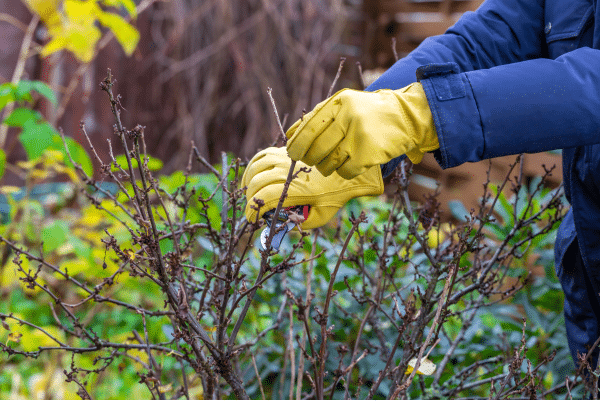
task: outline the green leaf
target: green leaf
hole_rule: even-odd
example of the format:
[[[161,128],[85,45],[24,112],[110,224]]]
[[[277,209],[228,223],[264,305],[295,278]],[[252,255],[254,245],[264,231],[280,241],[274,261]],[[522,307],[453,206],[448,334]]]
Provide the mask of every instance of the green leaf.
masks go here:
[[[54,135],[58,136],[53,127],[46,122],[30,125],[24,126],[22,133],[18,136],[25,150],[29,160],[33,160],[41,156],[44,150],[54,146]]]
[[[501,226],[496,223],[490,223],[492,222],[485,224],[485,228],[492,231],[498,240],[503,240],[507,235],[510,231],[510,229],[506,229],[506,228]]]
[[[327,282],[329,282],[331,277],[330,271],[329,270],[327,266],[328,260],[323,255],[321,258],[317,259],[317,263],[315,267],[315,273]]]
[[[152,171],[156,171],[160,170],[163,166],[163,162],[159,159],[148,155],[148,169]],[[128,167],[127,157],[124,155],[117,155],[115,158],[116,162],[126,171]],[[131,158],[131,164],[133,169],[138,169],[138,164],[137,159]],[[115,165],[111,165],[111,169],[113,172],[118,170]],[[146,157],[146,155],[142,155],[142,162]],[[183,184],[183,180],[181,184]]]
[[[81,165],[83,170],[89,178],[93,176],[93,165],[91,159],[89,155],[82,146],[73,139],[69,137],[65,137],[65,140],[70,153],[74,161]],[[63,151],[65,158],[64,163],[69,167],[73,167],[73,165],[69,159],[66,153],[63,142],[59,135],[57,133],[53,138],[54,144],[52,149]]]
[[[152,171],[156,171],[160,170],[163,166],[163,162],[159,159],[154,157],[148,156],[148,161],[147,166],[148,164],[148,169]],[[141,158],[145,158],[145,154],[144,156]]]
[[[49,100],[52,104],[56,105],[57,101],[57,100],[53,91],[52,90],[47,84],[40,81],[34,81],[32,82],[31,83],[31,89],[34,90]]]
[[[92,248],[90,247],[89,243],[84,241],[70,233],[67,235],[68,241],[73,247],[78,258],[82,258],[86,260],[93,264]]]
[[[175,251],[174,246],[173,240],[169,239],[164,239],[159,241],[159,245],[161,249],[161,251],[166,253]]]
[[[14,109],[12,113],[4,120],[4,123],[9,126],[16,127],[24,128],[27,123],[32,122],[37,122],[41,117],[40,113],[23,107]]]
[[[464,267],[466,268],[471,266],[471,263],[468,251],[461,256],[459,264],[460,267]]]
[[[9,103],[14,101],[14,97],[11,92],[11,94],[0,95],[0,110],[1,110]]]
[[[345,281],[337,281],[339,282],[335,282],[333,288],[338,291],[342,291],[347,290],[348,287],[347,286],[344,282]]]
[[[67,167],[74,167],[70,161],[66,152],[63,141],[55,129],[48,122],[32,123],[28,120],[23,126],[23,130],[19,137],[29,160],[33,160],[41,156],[44,151],[49,149],[62,151],[64,155],[64,162]],[[91,177],[93,174],[93,165],[89,155],[82,146],[70,137],[65,137],[68,148],[73,160],[79,163],[86,174]],[[32,111],[26,109],[16,109],[15,112],[19,110]]]
[[[14,92],[15,86],[11,83],[4,83],[0,85],[0,110],[2,110],[7,104],[15,101]]]
[[[513,205],[511,204],[503,193],[498,196],[498,200],[500,203],[500,205],[496,204],[495,209],[502,217],[505,225],[512,228],[514,224],[513,211]]]
[[[20,80],[17,84],[16,88],[15,88],[13,93],[16,101],[32,101],[31,93],[32,87],[32,82],[27,80]]]
[[[369,263],[374,262],[378,260],[377,253],[375,250],[372,249],[368,249],[364,251],[364,259],[365,263]]]
[[[16,86],[12,85],[12,87],[6,87],[6,89],[10,89],[10,94],[12,95],[13,101],[32,101],[31,91],[35,91],[45,97],[55,105],[57,101],[53,91],[48,85],[40,81],[20,80]],[[0,89],[0,95],[8,95],[9,93],[4,90]]]
[[[56,220],[51,224],[42,229],[42,239],[44,242],[43,250],[46,253],[50,252],[56,249],[65,243],[69,234],[69,227],[67,222],[60,220]]]
[[[13,90],[17,87],[15,85],[9,82],[5,83],[0,84],[0,96],[11,94],[15,91]]]

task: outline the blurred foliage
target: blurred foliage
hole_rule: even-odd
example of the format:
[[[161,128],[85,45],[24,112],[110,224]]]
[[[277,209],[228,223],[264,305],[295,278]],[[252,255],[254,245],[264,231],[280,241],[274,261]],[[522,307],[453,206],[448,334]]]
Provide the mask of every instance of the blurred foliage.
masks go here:
[[[73,165],[66,155],[65,145],[57,130],[45,120],[39,112],[33,109],[34,102],[33,91],[40,94],[52,103],[56,103],[55,95],[45,83],[38,81],[20,80],[17,84],[7,83],[0,84],[0,110],[13,102],[16,106],[4,120],[2,124],[20,129],[19,139],[28,157],[32,162],[41,157],[44,152],[48,150],[62,151],[61,157],[66,165],[72,169]],[[70,137],[66,137],[65,141],[74,159],[82,165],[83,169],[90,177],[93,173],[93,168],[91,160],[88,154],[82,146]],[[0,179],[4,173],[6,166],[6,156],[3,150],[0,154]]]
[[[484,398],[490,395],[491,384],[481,384],[459,390],[460,376],[467,372],[481,381],[506,373],[508,365],[505,361],[520,344],[524,333],[527,359],[536,367],[556,349],[554,359],[539,369],[541,383],[548,390],[564,381],[574,370],[566,344],[560,287],[553,271],[553,232],[534,240],[511,265],[512,278],[524,281],[524,286],[513,298],[479,308],[463,335],[437,386],[431,384],[433,377],[419,375],[407,392],[411,399],[442,398]],[[12,222],[0,227],[1,234],[45,256],[47,261],[65,270],[69,276],[92,287],[112,276],[115,283],[104,292],[113,298],[146,308],[158,309],[164,307],[164,296],[155,284],[119,271],[118,258],[100,242],[105,229],[116,237],[124,250],[133,249],[128,231],[121,223],[131,221],[126,215],[108,216],[81,197],[75,204],[51,207],[51,215],[39,202],[25,198],[13,203]],[[315,240],[324,253],[313,264],[312,291],[318,302],[326,294],[333,266],[337,262],[341,238],[351,227],[350,212],[367,211],[369,223],[360,227],[359,240],[350,245],[350,252],[341,264],[334,287],[336,294],[328,323],[335,326],[329,344],[332,353],[341,347],[353,348],[366,305],[355,298],[365,286],[364,274],[357,272],[355,261],[359,258],[367,271],[376,274],[379,263],[377,248],[382,243],[381,232],[393,210],[392,202],[381,198],[362,198],[351,201],[342,211],[339,220],[320,230]],[[146,386],[138,383],[148,357],[144,350],[132,351],[115,362],[91,352],[73,356],[59,350],[42,352],[37,359],[1,355],[0,360],[0,399],[69,399],[77,397],[78,386],[66,382],[62,369],[102,370],[88,373],[87,384],[96,399],[151,398]],[[291,371],[287,355],[290,336],[299,336],[303,327],[284,316],[279,327],[264,335],[250,351],[238,359],[247,393],[252,398],[261,398],[261,384],[266,398],[287,398],[290,391]],[[27,278],[15,270],[14,258],[5,250],[2,256],[0,313],[11,314],[43,329],[61,340],[74,344],[57,326],[53,299],[36,287],[28,286]],[[132,330],[144,334],[142,322],[146,322],[150,342],[169,342],[173,329],[167,317],[141,317],[118,306],[105,306],[94,312],[82,305],[71,308],[101,337],[111,337],[113,342],[132,342]],[[268,282],[259,290],[240,332],[240,342],[252,341],[256,333],[272,326],[288,291],[295,295],[305,295],[309,263],[305,262],[282,274],[280,280]],[[208,174],[184,175],[181,171],[159,178],[161,189],[172,194],[182,187],[196,188],[204,199],[213,196],[204,208],[196,199],[187,211],[189,220],[196,224],[209,220],[218,231],[222,223],[220,215],[221,198],[216,177]],[[56,342],[38,328],[6,318],[0,331],[0,341],[17,350],[33,351],[42,346],[57,346]],[[405,251],[411,262],[396,256],[388,266],[396,271],[396,283],[414,287],[401,290],[406,297],[427,286],[416,284],[414,263],[426,262],[421,246],[413,240]],[[487,229],[490,244],[501,242],[512,229],[510,214],[512,207],[525,208],[526,191],[510,197],[500,193],[496,222]],[[359,363],[354,371],[362,385],[352,382],[349,389],[363,399],[385,364],[387,359],[375,350]],[[389,321],[378,317],[376,329],[367,323],[363,333],[364,346],[390,348],[398,333]],[[39,274],[49,288],[67,303],[81,302],[67,283],[41,266],[35,269],[21,256],[23,267]],[[438,364],[455,340],[464,322],[460,317],[450,317],[443,325],[442,338],[428,358]],[[71,173],[58,154],[47,152],[26,166],[32,179],[39,178],[40,172]],[[172,391],[171,380],[180,378],[181,363],[168,354],[160,357],[163,377],[160,383],[164,393]],[[452,243],[450,233],[457,225],[445,224],[428,232],[430,248],[443,249]],[[212,268],[218,256],[210,240],[200,236],[197,241],[204,249],[193,264]],[[257,248],[250,252],[243,271],[248,279],[256,278],[260,268],[260,256]],[[273,256],[273,266],[301,240],[298,234],[293,234],[281,246],[281,256]],[[189,388],[191,398],[203,399],[202,383],[192,378]],[[386,398],[390,393],[390,383],[384,379],[373,398]],[[311,237],[298,253],[308,258],[314,248]],[[533,204],[538,208],[549,198],[550,190],[544,190]],[[543,269],[546,277],[530,276],[530,265]],[[333,371],[337,366],[337,356],[328,356],[326,368]],[[411,237],[406,224],[395,237],[399,240]],[[466,210],[457,203],[455,213],[459,221]],[[260,374],[260,385],[252,370],[251,355]],[[333,399],[343,399],[342,387],[333,393]],[[468,267],[472,264],[467,254],[460,266]],[[178,211],[182,209],[173,205],[157,208]],[[165,239],[164,253],[173,249]],[[291,341],[294,352],[298,351],[298,341]],[[516,245],[520,239],[516,236],[508,242]],[[459,301],[452,310],[466,307]],[[528,372],[523,362],[520,373]],[[99,202],[109,208],[113,202]],[[522,317],[528,320],[524,331]],[[122,192],[118,201],[126,201]]]
[[[512,261],[510,267],[511,279],[505,280],[506,285],[522,279],[524,286],[511,298],[496,297],[497,301],[477,309],[471,322],[462,335],[458,336],[464,321],[458,316],[449,317],[443,325],[443,336],[428,358],[435,364],[439,363],[457,339],[459,343],[450,361],[446,364],[439,385],[431,384],[434,378],[423,375],[416,378],[408,392],[409,399],[489,398],[491,391],[490,381],[480,384],[483,380],[494,379],[498,387],[499,377],[508,372],[509,360],[514,354],[514,349],[520,345],[524,332],[526,357],[534,367],[538,366],[542,386],[548,390],[564,383],[565,377],[574,375],[575,370],[566,340],[564,318],[562,314],[564,299],[560,284],[554,272],[553,249],[557,226],[553,231],[520,249],[520,259]],[[338,228],[325,228],[316,241],[328,250],[315,262],[312,292],[319,298],[325,295],[333,265],[336,261],[341,242],[337,235],[347,233],[350,228],[349,212],[369,212],[369,224],[361,227],[361,241],[371,241],[371,249],[363,250],[358,242],[351,249],[363,260],[362,265],[373,275],[377,273],[378,262],[377,245],[382,246],[381,232],[393,208],[391,202],[372,198],[360,198],[350,202],[343,210]],[[354,260],[343,260],[334,288],[337,292],[335,305],[330,312],[330,323],[335,327],[330,349],[333,353],[336,347],[353,348],[366,303],[358,303],[354,295],[365,287],[365,278],[357,272]],[[287,399],[279,394],[289,392],[290,370],[286,371],[285,379],[277,377],[285,363],[281,358],[284,349],[283,336],[275,334],[272,339],[264,339],[257,350],[256,359],[265,388],[270,386],[267,398]],[[496,247],[512,231],[510,213],[515,206],[522,210],[527,204],[527,189],[509,198],[505,192],[499,195],[500,207],[497,214],[500,224],[494,223],[484,229],[490,236],[486,243]],[[282,289],[286,287],[300,295],[305,293],[305,280],[308,264],[303,264],[301,269],[294,268],[285,276],[283,285],[259,291],[264,304],[257,309],[266,316],[280,304]],[[357,367],[363,386],[351,385],[350,391],[359,393],[358,398],[364,398],[388,360],[385,356],[367,356]],[[381,347],[382,341],[391,350],[398,333],[389,320],[378,317],[378,331],[368,325],[365,329],[366,347]],[[400,267],[395,280],[399,285],[427,289],[421,278],[415,286],[415,268],[398,257],[386,264],[391,268]],[[442,224],[439,228],[429,231],[429,246],[441,250],[450,245],[452,224]],[[413,262],[426,264],[427,260],[419,244],[413,241],[406,252]],[[391,386],[384,379],[373,399],[384,399],[390,395]],[[545,189],[533,201],[536,210],[551,198],[552,190]],[[453,203],[455,219],[464,221],[468,212],[458,200]],[[472,258],[465,254],[460,266],[468,269],[473,266]],[[566,392],[565,388],[551,394],[544,399],[564,398]],[[407,224],[396,237],[399,241],[410,237]],[[466,374],[476,377],[475,381],[465,384],[461,377]],[[449,308],[454,311],[464,310],[466,305],[460,302]],[[402,294],[407,297],[416,294],[414,288],[405,288]],[[343,389],[337,389],[332,399],[344,399]],[[259,398],[258,383],[247,389]],[[524,361],[516,373],[527,374],[527,365]],[[516,236],[509,241],[509,246],[517,245],[522,239]],[[313,245],[306,242],[303,253],[308,256]],[[281,249],[290,249],[298,238],[293,238]],[[334,370],[337,365],[334,359],[329,359],[328,370]],[[533,192],[539,183],[539,177],[531,185],[529,192]],[[572,391],[574,398],[581,394],[581,386]],[[553,358],[548,364],[541,364],[554,352]],[[467,299],[474,302],[479,297],[476,293]],[[533,275],[532,267],[544,273]],[[301,329],[295,324],[294,335]],[[282,331],[286,330],[290,324],[283,324]],[[523,329],[523,319],[528,321]],[[273,364],[278,357],[280,362]]]
[[[118,257],[106,248],[101,240],[107,231],[114,236],[128,254],[135,256],[129,233],[123,223],[132,224],[131,218],[123,214],[112,216],[100,211],[83,196],[74,192],[81,184],[74,170],[64,165],[62,152],[46,151],[36,159],[18,164],[28,172],[26,183],[32,188],[41,181],[51,180],[58,174],[68,174],[73,181],[65,184],[70,191],[65,199],[64,192],[48,193],[42,203],[28,195],[17,201],[10,197],[10,192],[17,193],[12,187],[3,187],[9,196],[12,221],[0,226],[0,234],[27,247],[33,254],[41,254],[51,263],[65,270],[65,274],[85,284],[96,285],[117,272],[114,288],[108,290],[112,298],[151,309],[164,308],[164,298],[159,288],[152,282],[144,283],[120,269]],[[94,352],[78,355],[74,364],[71,355],[58,351],[42,352],[36,360],[0,355],[0,399],[78,399],[77,386],[66,383],[63,371],[75,367],[85,370],[104,368],[101,373],[90,373],[88,382],[94,389],[94,399],[151,399],[150,393],[138,380],[149,358],[144,350],[129,351],[129,356],[119,362],[105,361]],[[0,270],[0,313],[10,313],[45,330],[62,341],[72,343],[55,324],[56,309],[52,297],[30,284],[16,269],[9,251],[5,249],[2,254],[2,266]],[[72,310],[86,322],[95,325],[91,328],[100,337],[123,343],[131,342],[133,329],[143,334],[142,318],[118,305],[107,311],[91,311],[87,308],[76,306]],[[57,343],[40,329],[9,319],[1,321],[4,328],[0,328],[0,341],[17,350],[36,351],[40,347],[57,347]],[[33,271],[68,304],[79,302],[82,298],[74,293],[67,280],[62,280],[45,269],[32,267],[27,258],[21,257],[23,268]],[[171,341],[173,329],[168,318],[148,317],[145,322],[150,340],[160,342]],[[194,174],[187,177],[187,186],[197,188],[201,196],[209,198],[217,184],[209,174]],[[161,186],[167,193],[176,193],[177,189],[184,186],[184,174],[180,170],[168,176],[159,176]],[[182,366],[174,357],[167,354],[161,361],[166,381],[177,378]],[[221,223],[219,205],[223,201],[219,193],[208,204],[209,219],[218,230]],[[194,224],[206,220],[201,214],[200,203],[196,200],[191,203],[188,217]],[[191,379],[189,389],[191,399],[203,399],[202,385],[198,379]],[[198,257],[197,266],[208,264],[212,256],[207,255]],[[173,250],[173,245],[166,239],[162,245],[165,253]],[[158,170],[162,164],[157,158],[150,158],[151,166]],[[101,205],[110,210],[113,206],[113,202],[103,201]],[[123,192],[117,197],[120,202],[128,201]],[[169,391],[168,382],[164,382],[165,392]],[[177,209],[173,204],[165,209]],[[126,189],[131,193],[133,188],[129,185]]]
[[[50,40],[41,50],[41,56],[44,57],[63,49],[67,50],[84,63],[90,62],[95,56],[97,43],[101,37],[101,32],[98,23],[107,28],[113,33],[127,55],[131,55],[135,49],[140,37],[139,32],[120,15],[112,12],[104,11],[101,6],[125,9],[131,18],[137,17],[135,4],[133,0],[21,0],[29,7],[31,11],[37,14],[46,26]]]

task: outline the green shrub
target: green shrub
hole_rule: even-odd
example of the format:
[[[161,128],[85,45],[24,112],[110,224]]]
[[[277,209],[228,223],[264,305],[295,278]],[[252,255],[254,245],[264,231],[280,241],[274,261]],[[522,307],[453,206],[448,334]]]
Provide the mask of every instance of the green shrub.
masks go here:
[[[243,216],[244,192],[238,188],[244,164],[238,159],[223,153],[221,165],[210,165],[192,145],[186,170],[157,177],[144,150],[144,127],[123,128],[109,75],[102,86],[108,95],[125,155],[106,163],[95,157],[103,175],[119,189],[116,195],[92,180],[72,156],[74,197],[61,204],[46,206],[28,196],[11,203],[11,221],[0,228],[2,256],[0,391],[2,398],[202,398],[207,399],[412,398],[556,398],[567,393],[566,377],[571,395],[584,395],[582,379],[572,367],[564,335],[562,295],[553,272],[552,246],[556,229],[565,211],[563,192],[542,187],[549,172],[528,187],[510,177],[516,162],[500,187],[486,182],[480,208],[469,212],[456,201],[452,206],[456,224],[441,224],[435,194],[421,207],[409,201],[407,189],[411,170],[403,163],[393,176],[398,190],[390,197],[355,199],[327,226],[310,233],[296,233],[285,239],[278,253],[261,251],[257,236],[260,224],[249,224]],[[60,156],[45,153],[25,167],[32,178],[37,171],[71,173]],[[532,265],[544,270],[547,277],[531,276]]]

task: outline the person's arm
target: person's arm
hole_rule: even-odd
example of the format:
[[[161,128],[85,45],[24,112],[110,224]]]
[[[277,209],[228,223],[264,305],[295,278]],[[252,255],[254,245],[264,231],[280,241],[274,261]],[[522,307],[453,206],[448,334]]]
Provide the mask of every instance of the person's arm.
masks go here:
[[[424,88],[433,117],[440,146],[435,153],[436,158],[443,168],[453,167],[465,162],[472,162],[494,157],[522,153],[531,153],[600,143],[600,68],[600,50],[582,48],[563,55],[555,60],[538,59],[464,73],[445,73],[424,78],[420,81]]]
[[[416,71],[419,67],[430,64],[452,62],[456,63],[463,72],[487,68],[541,57],[544,49],[544,2],[540,0],[487,0],[474,12],[466,12],[455,25],[449,28],[445,34],[428,38],[406,57],[399,60],[365,90],[372,91],[380,89],[400,89],[416,81]]]
[[[488,0],[475,12],[465,13],[460,20],[443,35],[428,38],[406,57],[399,60],[379,78],[365,90],[374,91],[381,89],[398,89],[408,85],[416,80],[416,70],[422,66],[436,63],[455,62],[461,71],[471,71],[540,57],[543,49],[543,1],[503,0],[505,1]],[[406,155],[402,155],[381,166],[384,177],[391,174],[393,170]]]
[[[453,167],[465,162],[472,162],[494,157],[520,153],[530,153],[600,143],[600,69],[600,50],[582,48],[565,54],[554,60],[541,58],[547,54],[544,31],[544,13],[541,1],[505,1],[487,0],[479,10],[464,17],[444,35],[427,40],[404,60],[398,62],[367,90],[401,86],[411,81],[412,70],[419,65],[417,74],[426,94],[433,117],[440,146],[435,155],[442,168]],[[577,27],[582,28],[589,16],[589,9],[572,17],[579,20]],[[569,3],[564,1],[564,7],[568,9]]]

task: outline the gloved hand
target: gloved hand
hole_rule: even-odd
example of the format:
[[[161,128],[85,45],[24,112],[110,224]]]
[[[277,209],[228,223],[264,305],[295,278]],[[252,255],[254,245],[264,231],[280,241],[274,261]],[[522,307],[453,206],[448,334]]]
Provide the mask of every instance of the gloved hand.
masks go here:
[[[316,167],[325,177],[336,171],[343,178],[350,179],[364,172],[374,166],[386,163],[396,157],[406,154],[413,163],[419,163],[425,153],[440,148],[430,109],[421,83],[414,83],[399,90],[383,90],[368,92],[344,89],[319,104],[309,113],[292,125],[285,135],[289,138],[287,145],[287,150],[291,158]]]
[[[355,197],[382,194],[384,189],[380,166],[376,165],[367,170],[362,174],[350,180],[344,179],[335,173],[326,178],[318,171],[313,168],[309,173],[300,172],[297,179],[293,179],[288,190],[288,195],[284,202],[283,207],[289,207],[299,205],[311,205],[309,217],[302,223],[302,229],[310,229],[319,227],[327,223],[346,202]],[[266,212],[277,207],[288,173],[291,162],[285,148],[270,147],[255,155],[244,172],[241,185],[247,187],[246,196],[248,201],[245,210],[245,215],[249,222],[256,222]],[[258,205],[252,200],[255,198],[263,200],[265,204],[257,215],[257,210],[251,207]],[[297,162],[294,172],[307,165],[301,162]]]

